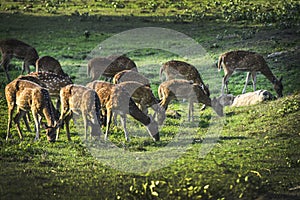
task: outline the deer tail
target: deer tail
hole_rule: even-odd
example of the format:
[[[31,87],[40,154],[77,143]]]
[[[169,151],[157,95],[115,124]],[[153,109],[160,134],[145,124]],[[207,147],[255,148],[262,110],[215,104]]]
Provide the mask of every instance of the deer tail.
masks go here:
[[[221,71],[221,67],[223,60],[223,56],[222,54],[219,58],[217,66],[218,68],[219,73]]]
[[[161,81],[162,79],[162,74],[164,70],[164,66],[166,65],[163,65],[160,69],[159,75],[160,79]]]

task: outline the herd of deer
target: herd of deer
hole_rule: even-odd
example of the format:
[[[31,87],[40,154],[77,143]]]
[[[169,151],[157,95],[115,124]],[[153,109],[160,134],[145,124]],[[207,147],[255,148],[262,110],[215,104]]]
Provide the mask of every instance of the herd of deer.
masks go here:
[[[86,140],[90,131],[90,137],[100,137],[102,126],[106,126],[105,139],[107,139],[112,118],[120,114],[125,136],[125,140],[129,140],[128,132],[126,126],[126,119],[127,113],[143,124],[154,141],[160,140],[158,126],[163,124],[166,117],[165,113],[170,102],[176,98],[188,99],[188,120],[193,120],[193,103],[197,102],[212,107],[219,116],[223,116],[223,107],[230,104],[223,101],[228,98],[232,101],[233,97],[224,95],[224,86],[228,90],[228,79],[235,70],[249,71],[243,92],[244,94],[251,74],[252,75],[254,92],[256,88],[256,73],[261,72],[273,84],[277,95],[281,98],[283,87],[281,83],[282,78],[277,79],[272,73],[263,57],[257,53],[246,51],[231,51],[221,55],[218,62],[218,69],[224,68],[225,75],[222,82],[222,93],[220,97],[211,99],[208,85],[204,84],[198,71],[194,66],[182,61],[169,61],[163,64],[160,70],[160,77],[165,74],[166,80],[159,85],[158,92],[159,99],[156,98],[151,89],[149,79],[139,73],[134,62],[126,56],[114,56],[93,58],[88,62],[87,73],[93,80],[85,86],[74,84],[70,77],[63,71],[59,62],[54,58],[49,56],[39,57],[36,49],[21,41],[14,39],[0,40],[0,48],[2,55],[1,64],[9,82],[4,89],[8,106],[8,124],[6,141],[11,136],[10,131],[13,120],[15,124],[21,140],[23,136],[20,127],[20,119],[24,120],[27,130],[31,131],[28,122],[30,118],[28,114],[31,110],[35,125],[36,139],[39,139],[39,129],[41,124],[46,130],[46,134],[49,141],[54,141],[58,139],[60,130],[65,124],[68,139],[70,140],[69,122],[74,114],[82,116],[83,120]],[[22,75],[11,81],[8,72],[9,61],[14,57],[23,60],[22,74],[26,71],[28,75]],[[100,75],[114,82],[101,81],[97,80]],[[29,65],[36,66],[36,72],[30,73]],[[155,111],[153,115],[147,114],[150,107]],[[51,97],[57,99],[55,107],[51,101]],[[40,123],[43,116],[47,123]],[[17,108],[17,112],[13,118],[14,109]]]

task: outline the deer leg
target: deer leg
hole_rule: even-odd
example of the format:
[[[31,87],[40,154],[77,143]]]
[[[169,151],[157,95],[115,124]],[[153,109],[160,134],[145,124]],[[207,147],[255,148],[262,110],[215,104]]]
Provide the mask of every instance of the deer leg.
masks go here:
[[[232,74],[232,72],[227,72],[223,78],[222,83],[222,87],[221,92],[223,96],[224,94],[224,89],[226,86],[226,93],[230,92],[228,90],[228,82],[229,78]]]
[[[190,123],[190,118],[192,118],[192,122],[194,120],[193,117],[193,110],[194,110],[193,106],[193,102],[191,101],[189,101],[189,106],[188,104],[189,108],[188,116],[188,120]]]
[[[249,72],[247,72],[246,80],[245,81],[245,85],[242,92],[244,94],[246,92],[246,88],[248,84],[251,73]]]
[[[130,140],[128,136],[128,132],[126,126],[126,115],[122,115],[121,118],[121,123],[124,130],[125,135],[125,139],[128,143]]]
[[[8,114],[8,122],[7,131],[6,142],[10,136],[11,138],[10,130],[12,123],[12,117],[13,111],[15,106],[13,105],[11,108],[9,105]]]
[[[253,91],[256,91],[256,77],[257,73],[256,72],[252,72],[252,77],[253,87]]]
[[[69,125],[70,121],[72,118],[72,113],[70,112],[65,118],[66,130],[68,141],[71,141],[70,134],[70,130]]]
[[[32,113],[36,129],[36,135],[34,141],[35,139],[35,141],[39,139],[40,125],[39,119],[38,112],[37,112],[33,110]]]
[[[87,140],[88,125],[87,113],[83,112],[82,111],[83,122],[84,122],[85,136],[85,140]]]
[[[14,119],[14,121],[16,125],[17,130],[20,138],[22,141],[23,137],[22,132],[20,128],[20,120],[23,116],[25,112],[18,109],[17,113]]]
[[[0,65],[2,65],[6,75],[8,81],[9,81],[11,80],[8,73],[8,68],[11,58],[12,57],[6,54],[3,54],[2,56],[2,60]]]
[[[112,117],[112,110],[111,109],[107,109],[107,117],[106,126],[106,130],[104,139],[107,140],[108,138],[108,134],[111,121]]]
[[[26,60],[25,62],[24,60],[22,69],[22,73],[23,75],[26,70],[27,74],[31,73],[30,72],[29,64]]]

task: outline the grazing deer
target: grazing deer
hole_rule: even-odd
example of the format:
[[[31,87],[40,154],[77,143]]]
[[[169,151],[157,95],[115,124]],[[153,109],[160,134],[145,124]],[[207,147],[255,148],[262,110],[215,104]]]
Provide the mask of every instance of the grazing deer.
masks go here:
[[[282,97],[283,86],[282,85],[282,77],[279,79],[276,78],[271,71],[263,57],[257,53],[248,51],[239,50],[237,51],[231,51],[223,54],[219,57],[218,64],[218,69],[220,72],[222,66],[225,74],[223,78],[222,85],[222,94],[224,94],[224,86],[228,94],[228,82],[229,78],[235,70],[245,71],[249,72],[247,74],[245,85],[242,93],[246,93],[246,88],[249,81],[250,75],[252,75],[253,85],[253,90],[256,91],[256,78],[257,72],[261,72],[273,85],[278,97]]]
[[[100,76],[104,76],[108,79],[113,79],[114,75],[121,71],[126,70],[130,70],[137,71],[137,69],[136,65],[131,59],[127,57],[122,55],[123,56],[119,56],[99,57],[94,58],[90,60],[89,61],[87,67],[87,73],[92,79],[92,81],[97,80]]]
[[[21,41],[14,39],[6,39],[0,41],[0,49],[2,56],[2,60],[0,65],[2,65],[6,75],[8,81],[10,81],[11,80],[8,73],[8,67],[11,60],[11,59],[15,57],[15,58],[23,60],[22,73],[22,75],[25,71],[30,74],[30,70],[29,66],[31,65],[35,66],[36,60],[39,58],[36,49],[25,43]]]
[[[140,109],[146,114],[149,112],[147,110],[150,106],[155,111],[154,118],[157,116],[157,120],[160,126],[163,122],[165,119],[165,110],[160,106],[159,101],[154,95],[150,87],[134,81],[128,81],[126,82],[122,82],[117,85],[119,85],[127,90],[129,94],[136,104],[138,104]]]
[[[98,136],[100,139],[101,131],[101,126],[103,118],[101,112],[101,106],[99,98],[96,92],[92,89],[79,85],[72,84],[64,87],[60,90],[61,108],[61,115],[59,120],[59,124],[66,123],[66,129],[68,140],[71,140],[70,135],[69,124],[70,118],[71,120],[73,114],[79,115],[81,114],[83,119],[85,131],[85,139],[87,140],[88,125],[92,126],[91,127],[90,137],[94,136]],[[59,130],[56,137],[57,141],[59,134]]]
[[[149,79],[144,76],[141,74],[135,71],[129,70],[124,70],[120,72],[119,72],[115,75],[113,79],[113,83],[116,84],[123,82],[130,81],[135,81],[140,83],[146,86],[149,86],[150,88],[150,83]]]
[[[209,96],[210,96],[208,85],[205,85],[201,78],[201,77],[197,69],[192,65],[182,61],[172,60],[163,64],[161,68],[160,69],[160,78],[162,81],[162,73],[165,73],[166,79],[166,80],[170,80],[178,78],[189,80],[194,82],[192,83],[196,83],[198,84],[204,88],[204,92]]]
[[[24,138],[23,137],[22,132],[20,128],[20,120],[27,112],[31,111],[34,119],[35,125],[36,135],[35,140],[39,139],[39,132],[40,122],[37,116],[43,116],[46,118],[47,124],[43,124],[46,131],[47,138],[51,142],[55,141],[55,133],[57,128],[54,124],[56,120],[52,109],[53,107],[48,91],[35,83],[30,81],[17,79],[8,84],[5,88],[5,93],[8,106],[8,124],[6,141],[10,136],[10,130],[12,123],[12,117],[14,109],[17,105],[17,113],[14,118],[14,121],[16,124],[20,139]]]
[[[189,121],[190,121],[191,116],[193,121],[193,104],[194,102],[201,103],[206,104],[204,105],[212,106],[215,111],[219,116],[223,116],[223,108],[217,99],[215,97],[212,101],[200,85],[187,80],[181,79],[176,79],[172,80],[166,81],[160,84],[158,90],[158,94],[161,100],[161,105],[166,111],[168,107],[168,105],[171,101],[172,100],[176,98],[187,98],[189,102],[188,122]]]
[[[33,77],[37,78],[40,82],[44,84],[46,89],[48,89],[49,92],[51,97],[55,97],[57,99],[56,108],[57,109],[59,109],[60,105],[60,89],[70,84],[73,84],[73,82],[69,76],[67,75],[61,75],[49,72],[33,72],[29,74],[22,77],[24,78],[25,76],[28,77]]]
[[[106,126],[105,139],[107,139],[112,117],[113,114],[119,114],[121,117],[121,123],[123,127],[126,141],[130,141],[129,140],[128,132],[126,126],[126,115],[129,114],[135,119],[142,123],[142,124],[146,126],[148,132],[154,141],[159,141],[158,124],[150,117],[143,113],[136,105],[132,99],[129,94],[123,87],[106,82],[102,81],[94,81],[87,84],[87,87],[94,89],[97,93],[100,99],[102,107],[102,112],[104,112],[107,117]]]
[[[68,75],[66,74],[65,74],[59,62],[59,61],[54,58],[50,56],[44,56],[40,58],[36,61],[36,72],[41,72],[41,71],[45,72],[49,72],[64,76]]]

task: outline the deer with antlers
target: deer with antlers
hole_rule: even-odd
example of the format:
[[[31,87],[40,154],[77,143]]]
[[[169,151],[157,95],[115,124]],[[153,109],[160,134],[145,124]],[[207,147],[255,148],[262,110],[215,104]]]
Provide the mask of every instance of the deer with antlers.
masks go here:
[[[19,40],[15,39],[6,39],[0,41],[0,49],[2,56],[1,64],[0,65],[2,65],[6,75],[8,81],[10,81],[11,80],[8,73],[8,67],[11,60],[11,59],[15,57],[15,58],[23,60],[22,73],[22,75],[25,71],[30,74],[30,70],[29,66],[31,65],[35,66],[36,61],[39,57],[37,52],[36,49],[29,45]]]
[[[172,80],[166,81],[160,84],[158,88],[158,94],[161,101],[160,103],[162,107],[166,110],[167,110],[169,104],[173,99],[178,98],[187,98],[189,103],[188,116],[188,120],[189,122],[191,117],[193,121],[193,103],[195,102],[204,104],[212,107],[216,112],[219,116],[223,116],[223,107],[216,98],[211,99],[206,93],[202,86],[198,84],[191,81],[186,80],[182,79],[176,79]]]
[[[119,56],[111,55],[113,56],[103,57],[97,57],[90,60],[89,61],[87,67],[87,75],[91,77],[92,81],[97,80],[100,76],[104,76],[108,79],[113,79],[114,75],[121,71],[126,70],[130,70],[137,71],[137,68],[135,63],[129,58],[123,55]]]
[[[37,116],[43,116],[46,118],[47,124],[42,124],[46,130],[47,139],[52,142],[55,141],[56,133],[55,133],[57,128],[55,125],[56,119],[54,114],[53,107],[48,90],[31,81],[16,79],[8,84],[5,88],[5,93],[8,106],[8,124],[6,141],[11,135],[10,130],[12,123],[12,117],[15,107],[17,107],[17,113],[14,118],[19,135],[22,140],[23,136],[20,126],[20,120],[27,112],[31,111],[34,119],[35,125],[36,135],[35,140],[39,139],[40,127],[40,121]]]
[[[58,124],[66,123],[66,129],[68,140],[71,140],[70,135],[69,123],[71,119],[73,114],[82,116],[84,125],[85,133],[85,138],[87,141],[88,130],[88,126],[91,126],[90,136],[92,139],[92,136],[96,136],[100,139],[101,131],[101,126],[103,118],[100,111],[101,105],[99,98],[97,94],[94,90],[80,85],[72,84],[64,87],[60,90],[61,108],[61,115]],[[56,137],[57,141],[59,134],[59,130]]]
[[[248,71],[244,87],[242,93],[246,93],[246,88],[249,81],[251,74],[252,76],[253,86],[253,90],[256,91],[256,78],[257,72],[261,72],[273,85],[278,97],[282,97],[283,86],[282,83],[282,76],[279,80],[274,76],[267,64],[264,58],[259,54],[254,52],[240,50],[236,51],[231,51],[223,54],[219,57],[218,64],[218,70],[220,71],[222,66],[225,74],[222,81],[222,94],[224,94],[224,90],[225,86],[228,94],[228,82],[229,78],[233,73],[235,71]]]
[[[87,87],[94,89],[97,93],[100,99],[102,107],[102,111],[107,118],[106,122],[106,126],[105,139],[107,139],[111,122],[112,116],[113,114],[117,114],[121,116],[121,123],[123,127],[126,141],[130,141],[129,140],[128,132],[126,126],[126,115],[129,114],[135,119],[145,125],[148,132],[154,141],[159,141],[158,124],[150,117],[145,114],[137,107],[135,103],[132,99],[127,91],[121,86],[102,81],[94,81],[87,84]]]

